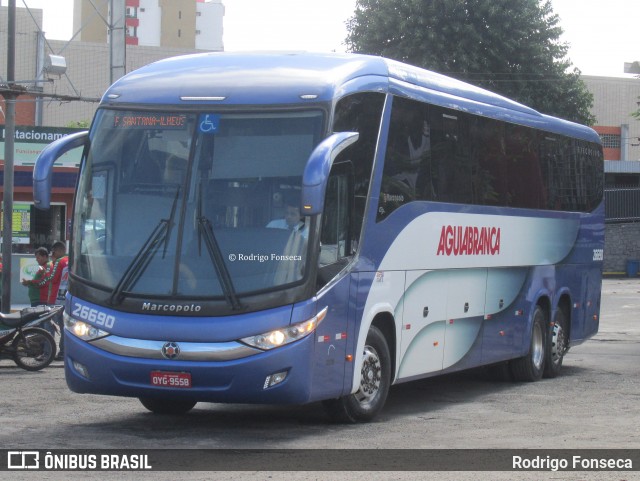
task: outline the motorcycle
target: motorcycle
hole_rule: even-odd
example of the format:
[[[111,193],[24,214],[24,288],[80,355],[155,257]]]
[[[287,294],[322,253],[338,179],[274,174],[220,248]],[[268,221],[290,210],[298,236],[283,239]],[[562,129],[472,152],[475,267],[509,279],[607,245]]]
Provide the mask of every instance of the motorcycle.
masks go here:
[[[56,343],[54,338],[47,330],[37,326],[51,319],[62,310],[63,306],[43,306],[25,308],[17,312],[8,314],[0,313],[0,357],[12,358],[18,366],[28,371],[38,371],[48,366],[54,359],[56,355]]]

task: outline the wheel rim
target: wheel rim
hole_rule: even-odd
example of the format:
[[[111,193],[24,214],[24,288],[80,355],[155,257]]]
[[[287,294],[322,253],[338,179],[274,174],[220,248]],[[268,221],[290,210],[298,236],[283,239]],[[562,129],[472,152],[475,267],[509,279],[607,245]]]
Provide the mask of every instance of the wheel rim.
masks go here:
[[[551,360],[554,364],[558,364],[562,359],[565,353],[565,338],[564,331],[559,323],[555,323],[552,331],[551,348]]]
[[[359,390],[355,394],[356,399],[364,407],[372,404],[379,392],[382,380],[382,365],[379,357],[375,349],[370,346],[365,346],[363,363],[361,371],[361,377]]]
[[[544,347],[543,334],[542,329],[539,323],[535,323],[532,335],[532,346],[531,351],[532,361],[537,370],[542,368],[544,357]]]

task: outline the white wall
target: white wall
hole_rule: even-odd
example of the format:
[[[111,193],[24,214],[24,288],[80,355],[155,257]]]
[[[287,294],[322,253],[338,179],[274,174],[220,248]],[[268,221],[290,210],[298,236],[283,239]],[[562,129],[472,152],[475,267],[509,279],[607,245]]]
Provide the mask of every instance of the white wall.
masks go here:
[[[627,123],[629,127],[629,138],[620,140],[627,143],[628,153],[628,160],[640,160],[640,146],[631,144],[640,144],[640,121],[631,116],[631,112],[637,110],[640,93],[640,78],[585,76],[581,76],[588,89],[594,96],[594,104],[592,111],[596,118],[596,126],[619,126]]]
[[[138,10],[138,18],[140,22],[137,30],[137,34],[140,46],[159,46],[161,41],[161,9],[158,4],[158,0],[140,0],[140,6]]]
[[[221,0],[214,0],[204,3],[197,3],[197,12],[200,12],[200,15],[196,17],[196,30],[201,33],[196,33],[196,40],[195,45],[196,49],[205,50],[213,50],[220,51],[224,50],[223,43],[223,21],[225,10]]]

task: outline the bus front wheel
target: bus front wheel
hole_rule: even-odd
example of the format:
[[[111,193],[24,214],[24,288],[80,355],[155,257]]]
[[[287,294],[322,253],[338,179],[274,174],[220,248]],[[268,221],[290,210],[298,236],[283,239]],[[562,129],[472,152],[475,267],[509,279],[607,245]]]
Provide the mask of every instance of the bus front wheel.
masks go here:
[[[183,414],[191,410],[196,405],[196,401],[188,400],[177,400],[153,398],[139,398],[139,399],[143,406],[153,413],[163,415],[178,415]]]
[[[516,359],[511,362],[512,372],[515,381],[533,382],[540,380],[544,373],[547,349],[546,343],[547,331],[547,326],[546,315],[542,307],[538,305],[535,309],[533,316],[531,339],[528,353],[524,357]]]
[[[384,405],[389,391],[391,376],[391,359],[387,342],[381,331],[376,326],[371,326],[365,343],[361,368],[361,377],[359,389],[355,393],[336,399],[324,401],[324,406],[331,418],[339,422],[346,422],[353,423],[370,421],[377,415]]]

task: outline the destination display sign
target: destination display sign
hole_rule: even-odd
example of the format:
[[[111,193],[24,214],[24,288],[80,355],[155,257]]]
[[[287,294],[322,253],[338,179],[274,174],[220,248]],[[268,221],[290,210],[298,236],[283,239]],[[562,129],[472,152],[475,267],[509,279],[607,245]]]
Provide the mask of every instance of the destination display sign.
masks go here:
[[[187,125],[187,119],[186,115],[178,114],[144,113],[125,113],[114,115],[113,128],[136,129],[160,128],[164,129],[185,129]]]

